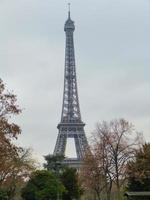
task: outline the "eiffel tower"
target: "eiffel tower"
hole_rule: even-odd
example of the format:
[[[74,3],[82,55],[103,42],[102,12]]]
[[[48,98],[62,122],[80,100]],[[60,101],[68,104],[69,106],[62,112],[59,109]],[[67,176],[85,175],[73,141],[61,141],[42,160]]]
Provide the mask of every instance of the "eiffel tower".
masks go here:
[[[81,117],[79,102],[78,96],[77,83],[76,73],[75,58],[74,46],[73,33],[75,29],[75,27],[74,23],[71,19],[70,14],[70,7],[69,5],[68,17],[67,21],[65,23],[64,29],[66,36],[65,58],[64,86],[63,101],[62,109],[61,120],[57,127],[59,131],[53,155],[65,155],[66,144],[67,142],[67,138],[74,138],[75,145],[76,149],[76,153],[77,157],[73,159],[74,158],[66,158],[64,162],[68,165],[74,167],[79,168],[82,163],[84,152],[88,145],[86,136],[84,130],[85,123],[82,122]]]

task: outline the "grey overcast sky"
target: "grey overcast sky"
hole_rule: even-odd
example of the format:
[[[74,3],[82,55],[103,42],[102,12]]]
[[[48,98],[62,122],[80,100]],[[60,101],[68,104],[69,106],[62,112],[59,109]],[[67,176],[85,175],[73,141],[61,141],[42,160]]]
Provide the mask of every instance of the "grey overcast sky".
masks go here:
[[[70,0],[71,6],[71,17],[75,22],[76,29],[74,35],[79,96],[82,118],[86,125],[85,129],[88,138],[94,129],[96,122],[104,120],[109,120],[122,117],[133,123],[138,131],[142,131],[146,140],[150,142],[150,0]],[[64,63],[65,35],[63,29],[65,21],[67,17],[67,0],[58,1],[54,0],[0,0],[0,76],[6,84],[8,89],[13,91],[18,97],[18,102],[23,110],[22,114],[15,119],[22,129],[22,133],[17,144],[27,147],[32,147],[36,155],[41,159],[43,155],[53,152],[58,132],[56,127],[60,120],[62,101]]]

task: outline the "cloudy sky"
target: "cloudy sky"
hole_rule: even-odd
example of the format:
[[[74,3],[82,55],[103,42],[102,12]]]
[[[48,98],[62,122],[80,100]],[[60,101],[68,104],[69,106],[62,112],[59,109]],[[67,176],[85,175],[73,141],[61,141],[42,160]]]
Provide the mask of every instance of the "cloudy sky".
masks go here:
[[[88,138],[94,129],[96,122],[106,120],[122,117],[133,123],[138,131],[142,131],[146,140],[150,142],[150,0],[70,0],[71,6],[71,16],[74,21],[76,26],[75,35],[75,46],[79,96],[82,118],[86,125],[85,129]],[[58,132],[56,127],[60,120],[61,112],[63,88],[64,56],[65,35],[63,29],[64,23],[67,17],[67,0],[58,1],[54,0],[0,0],[0,76],[6,84],[8,89],[14,91],[18,98],[18,102],[23,110],[22,114],[15,119],[22,129],[22,134],[19,139],[18,144],[27,147],[32,147],[36,155],[41,159],[43,155],[53,152]],[[74,152],[70,148],[69,152]]]

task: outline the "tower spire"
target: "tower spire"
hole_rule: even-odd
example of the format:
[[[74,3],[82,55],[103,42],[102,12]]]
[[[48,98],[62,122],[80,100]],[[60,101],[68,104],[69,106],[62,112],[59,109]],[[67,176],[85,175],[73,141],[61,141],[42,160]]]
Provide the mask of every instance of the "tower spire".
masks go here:
[[[68,3],[68,19],[70,19],[70,5],[72,4]]]

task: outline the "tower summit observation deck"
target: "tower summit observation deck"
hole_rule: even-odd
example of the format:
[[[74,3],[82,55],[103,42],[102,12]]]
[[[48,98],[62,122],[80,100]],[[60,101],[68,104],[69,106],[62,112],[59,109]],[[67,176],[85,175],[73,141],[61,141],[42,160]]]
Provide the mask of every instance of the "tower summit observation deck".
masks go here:
[[[81,117],[79,102],[78,95],[77,85],[76,70],[75,59],[74,44],[73,35],[75,28],[74,22],[71,20],[70,13],[70,6],[69,4],[68,18],[66,22],[65,21],[64,29],[66,36],[65,57],[65,61],[64,82],[63,103],[62,107],[61,120],[57,127],[59,131],[53,155],[65,155],[66,144],[67,142],[67,138],[74,138],[77,158],[71,159],[73,158],[66,158],[64,162],[70,166],[78,164],[79,166],[81,163],[83,158],[84,152],[88,145],[84,129],[85,124],[82,122]]]

